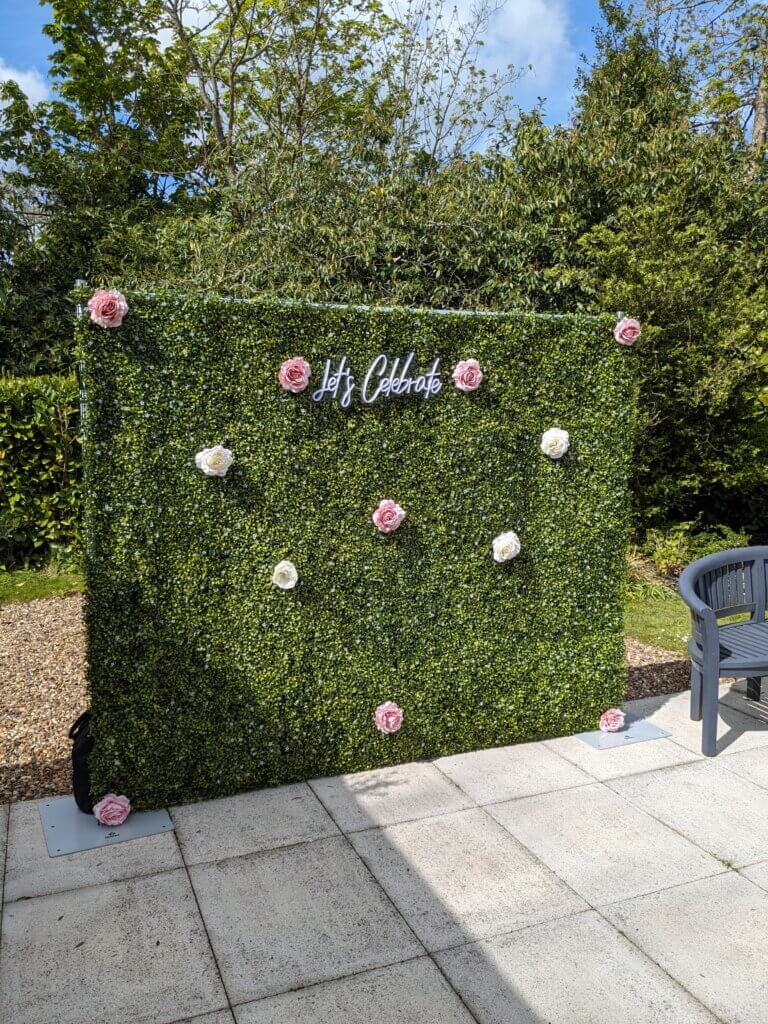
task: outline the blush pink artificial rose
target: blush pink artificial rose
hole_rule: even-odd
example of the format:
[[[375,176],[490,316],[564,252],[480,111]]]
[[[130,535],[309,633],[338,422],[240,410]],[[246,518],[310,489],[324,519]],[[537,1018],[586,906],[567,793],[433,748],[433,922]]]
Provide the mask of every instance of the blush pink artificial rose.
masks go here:
[[[124,795],[117,795],[109,793],[102,800],[93,807],[93,812],[100,824],[112,827],[119,826],[123,824],[131,812],[130,800]]]
[[[400,526],[406,516],[405,511],[393,499],[383,499],[374,512],[372,516],[372,521],[379,531],[383,533],[392,533]]]
[[[279,373],[279,382],[284,389],[296,394],[305,390],[308,386],[310,375],[310,365],[301,357],[294,357],[282,363]]]
[[[403,711],[395,702],[387,701],[376,708],[374,719],[376,727],[380,732],[389,734],[397,732],[402,726],[404,714]]]
[[[98,290],[89,300],[87,304],[91,321],[104,328],[113,328],[121,325],[128,310],[128,304],[126,298],[121,292],[114,290]]]
[[[614,338],[621,344],[627,346],[632,346],[640,336],[641,332],[641,326],[638,320],[631,318],[624,318],[616,324],[614,331]]]
[[[601,715],[599,722],[599,727],[602,732],[615,733],[620,731],[624,728],[625,722],[625,715],[619,708],[610,708]]]
[[[461,360],[453,370],[452,376],[456,387],[460,390],[466,392],[474,391],[478,389],[483,379],[483,374],[477,359]]]

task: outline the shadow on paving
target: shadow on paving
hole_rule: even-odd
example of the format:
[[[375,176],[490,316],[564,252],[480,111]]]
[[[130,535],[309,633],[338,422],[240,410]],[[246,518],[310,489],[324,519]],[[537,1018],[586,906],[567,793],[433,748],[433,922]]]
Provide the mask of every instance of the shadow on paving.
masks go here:
[[[373,773],[264,790],[173,810],[177,837],[236,1024],[560,1024],[593,1024],[595,1020],[633,1024],[714,1024],[715,1018],[475,801],[433,762],[419,762]],[[69,991],[66,1007],[54,998],[22,1009],[12,1024],[93,1024],[95,1006],[102,1024],[233,1024],[224,1002],[199,1007],[194,1015],[169,1011],[168,1006],[182,1007],[187,975],[199,969],[189,934],[175,935],[176,953],[155,949],[153,924],[145,919],[135,936],[128,932],[110,903],[102,927],[118,937],[106,943],[93,942],[87,972],[69,948],[46,951],[45,943],[60,941],[44,935],[35,947],[38,961],[59,952]],[[725,729],[717,750],[727,750],[741,734],[768,724],[768,696],[746,714],[721,701],[718,709]],[[70,927],[81,939],[95,924],[89,904],[108,889],[89,880],[40,902],[71,896]],[[292,837],[263,838],[278,826],[268,815],[270,794],[294,828]],[[130,876],[128,887],[137,893],[165,878],[187,879],[178,869],[142,878]],[[0,774],[3,785],[45,766],[6,766]],[[315,821],[326,822],[310,839],[296,827],[297,813],[305,830],[309,804]],[[642,714],[664,709],[674,694],[645,700]],[[149,1014],[136,1008],[142,990],[158,1004]],[[123,966],[112,979],[107,967],[118,956]],[[167,907],[146,902],[161,919]],[[240,801],[238,821],[229,801]]]

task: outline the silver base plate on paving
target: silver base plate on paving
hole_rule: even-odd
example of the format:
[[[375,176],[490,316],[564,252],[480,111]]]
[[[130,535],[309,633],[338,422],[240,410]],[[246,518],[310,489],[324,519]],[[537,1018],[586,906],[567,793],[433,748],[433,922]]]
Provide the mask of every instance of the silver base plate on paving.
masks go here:
[[[610,749],[626,746],[634,743],[668,737],[669,733],[643,719],[627,715],[625,721],[625,728],[618,733],[606,733],[599,730],[576,734],[578,738],[592,747],[599,750]]]
[[[135,839],[172,831],[173,824],[167,811],[163,810],[132,813],[123,825],[116,827],[101,826],[93,816],[82,813],[78,808],[72,795],[39,801],[39,807],[44,836],[50,857],[56,857],[103,847]]]

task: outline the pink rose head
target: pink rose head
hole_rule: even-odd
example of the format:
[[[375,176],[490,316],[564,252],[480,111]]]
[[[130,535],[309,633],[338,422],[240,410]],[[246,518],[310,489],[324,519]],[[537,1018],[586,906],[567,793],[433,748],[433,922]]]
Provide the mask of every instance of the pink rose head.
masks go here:
[[[115,328],[121,325],[128,310],[128,304],[126,298],[121,292],[114,290],[98,290],[89,300],[87,304],[91,321],[104,328]]]
[[[599,722],[599,727],[602,732],[615,733],[621,731],[625,725],[625,714],[619,708],[610,708],[601,715]]]
[[[308,386],[310,375],[310,365],[301,357],[294,357],[282,363],[278,376],[280,384],[284,389],[296,394],[305,390]]]
[[[392,499],[384,499],[379,504],[372,516],[372,521],[379,531],[386,534],[394,532],[401,524],[406,516],[405,510]]]
[[[397,732],[402,726],[404,714],[402,709],[393,701],[387,701],[376,708],[374,718],[376,727],[381,733],[390,734]]]
[[[483,374],[477,359],[461,360],[454,369],[452,374],[455,385],[459,390],[466,392],[470,392],[478,389],[483,379]]]
[[[640,336],[641,332],[641,326],[638,320],[631,318],[624,318],[616,324],[614,331],[614,336],[617,342],[623,345],[628,346],[632,346]]]
[[[131,812],[131,807],[129,799],[123,795],[110,794],[104,796],[102,800],[94,806],[93,812],[100,824],[112,827],[119,826],[123,824]]]

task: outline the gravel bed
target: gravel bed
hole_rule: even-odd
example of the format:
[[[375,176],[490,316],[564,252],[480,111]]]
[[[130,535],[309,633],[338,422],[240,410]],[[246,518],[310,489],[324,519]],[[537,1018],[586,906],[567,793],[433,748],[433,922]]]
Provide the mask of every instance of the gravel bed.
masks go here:
[[[70,725],[87,706],[84,639],[81,594],[62,598],[37,600],[0,606],[0,780],[0,801],[12,801],[70,792],[70,744],[67,734]]]
[[[0,802],[37,798],[70,792],[70,746],[67,734],[70,725],[88,704],[85,677],[85,647],[82,617],[82,595],[0,606]],[[689,686],[689,663],[681,656],[627,639],[628,699],[684,690]]]
[[[682,655],[645,644],[630,638],[625,638],[627,669],[627,700],[681,691],[690,688],[690,661]]]

